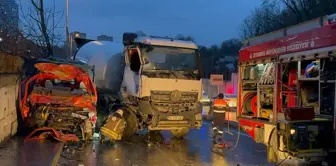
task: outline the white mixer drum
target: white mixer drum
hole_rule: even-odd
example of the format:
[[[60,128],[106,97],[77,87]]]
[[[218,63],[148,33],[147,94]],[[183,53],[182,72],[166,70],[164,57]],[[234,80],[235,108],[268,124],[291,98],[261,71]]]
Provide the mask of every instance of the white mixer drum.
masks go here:
[[[122,43],[111,42],[105,41],[94,41],[84,45],[78,52],[76,56],[76,59],[87,62],[89,66],[94,66],[95,70],[94,78],[97,88],[108,89],[109,91],[118,92],[120,89],[121,81],[122,83],[123,70],[125,63],[124,64],[123,47],[124,47]]]

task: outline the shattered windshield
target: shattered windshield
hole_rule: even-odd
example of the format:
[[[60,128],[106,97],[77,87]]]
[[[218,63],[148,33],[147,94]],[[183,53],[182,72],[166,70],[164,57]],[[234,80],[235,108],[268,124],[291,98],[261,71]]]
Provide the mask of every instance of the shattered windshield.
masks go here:
[[[197,60],[197,53],[195,49],[187,49],[183,48],[167,47],[154,46],[149,49],[143,49],[142,54],[144,62],[143,70],[167,70],[188,71],[193,71],[198,69]]]

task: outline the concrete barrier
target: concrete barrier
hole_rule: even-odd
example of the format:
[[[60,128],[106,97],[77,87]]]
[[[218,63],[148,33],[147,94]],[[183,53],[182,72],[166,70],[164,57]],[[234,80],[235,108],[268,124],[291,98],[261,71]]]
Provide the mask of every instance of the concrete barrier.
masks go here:
[[[23,59],[17,56],[1,54],[0,52],[0,143],[4,141],[7,138],[16,134],[18,126],[17,115],[17,110],[16,103],[18,91],[19,83],[19,79],[20,71],[23,65]]]

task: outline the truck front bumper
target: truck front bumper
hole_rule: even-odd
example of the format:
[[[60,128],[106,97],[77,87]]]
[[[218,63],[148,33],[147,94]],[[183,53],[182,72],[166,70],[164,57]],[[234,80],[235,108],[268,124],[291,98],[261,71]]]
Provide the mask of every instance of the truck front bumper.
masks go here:
[[[177,114],[163,113],[159,113],[153,116],[152,123],[152,124],[148,126],[149,130],[171,130],[183,128],[190,128],[199,129],[202,125],[202,114],[201,112],[197,113],[191,112],[185,112]]]

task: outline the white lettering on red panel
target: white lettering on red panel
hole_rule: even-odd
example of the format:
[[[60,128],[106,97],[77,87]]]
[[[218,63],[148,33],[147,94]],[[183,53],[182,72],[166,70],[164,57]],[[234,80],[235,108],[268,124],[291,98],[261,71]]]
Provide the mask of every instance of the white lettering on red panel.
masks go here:
[[[255,58],[267,56],[274,55],[278,55],[287,52],[293,52],[305,49],[315,48],[315,44],[314,40],[310,41],[299,42],[286,46],[285,46],[269,49],[264,51],[253,53],[250,54],[250,59]]]

